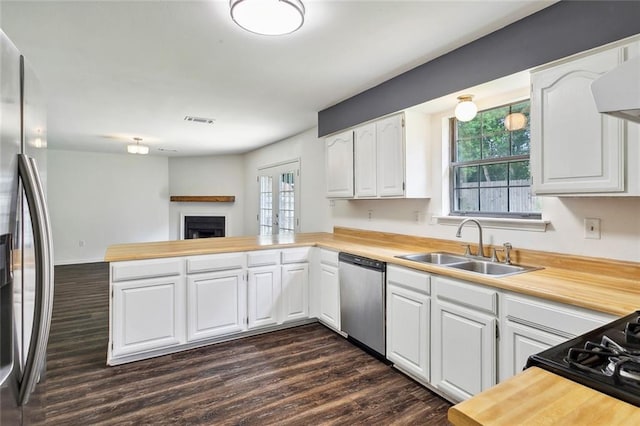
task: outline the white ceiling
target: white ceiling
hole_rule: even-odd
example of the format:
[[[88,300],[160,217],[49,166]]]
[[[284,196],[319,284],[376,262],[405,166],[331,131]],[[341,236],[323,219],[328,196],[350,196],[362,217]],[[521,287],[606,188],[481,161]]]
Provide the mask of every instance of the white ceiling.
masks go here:
[[[91,0],[59,1],[1,0],[0,5],[0,26],[32,65],[45,88],[48,101],[48,148],[122,153],[133,137],[141,137],[155,155],[194,155],[243,153],[317,126],[317,112],[403,72],[539,10],[555,2],[538,0],[474,1],[341,1],[303,0],[306,7],[305,25],[289,36],[268,37],[251,34],[234,25],[229,16],[228,1],[95,1]],[[186,115],[216,119],[213,125],[185,122]]]

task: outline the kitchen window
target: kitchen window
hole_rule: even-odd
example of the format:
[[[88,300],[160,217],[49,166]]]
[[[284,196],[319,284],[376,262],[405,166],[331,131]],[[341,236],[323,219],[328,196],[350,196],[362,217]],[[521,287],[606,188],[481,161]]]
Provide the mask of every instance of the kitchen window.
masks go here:
[[[480,111],[472,121],[464,122],[451,118],[451,176],[450,183],[451,215],[468,216],[511,217],[537,219],[541,218],[540,201],[531,193],[530,164],[530,129],[529,125],[530,101],[526,100],[502,106]],[[505,126],[505,120],[514,122],[525,117],[524,126],[510,131]]]

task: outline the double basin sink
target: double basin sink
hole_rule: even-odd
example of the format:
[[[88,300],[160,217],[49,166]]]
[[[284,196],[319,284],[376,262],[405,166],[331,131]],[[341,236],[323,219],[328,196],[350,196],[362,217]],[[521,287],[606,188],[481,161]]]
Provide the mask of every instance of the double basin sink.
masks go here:
[[[517,265],[498,263],[493,261],[477,259],[459,255],[443,252],[432,252],[430,253],[418,253],[396,256],[398,258],[412,261],[420,263],[430,264],[477,273],[483,275],[495,277],[501,277],[537,270],[538,268]]]

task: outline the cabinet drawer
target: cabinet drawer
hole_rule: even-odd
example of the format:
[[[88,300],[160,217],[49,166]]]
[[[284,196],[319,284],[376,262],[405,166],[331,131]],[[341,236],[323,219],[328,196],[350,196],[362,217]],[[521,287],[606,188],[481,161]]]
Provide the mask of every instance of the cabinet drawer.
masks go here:
[[[506,295],[504,301],[504,309],[507,319],[519,323],[560,334],[568,338],[571,338],[596,328],[614,319],[604,314],[585,312],[579,308],[573,308],[557,306],[551,303],[527,299],[510,295]]]
[[[112,282],[126,281],[146,278],[174,276],[182,274],[184,267],[184,260],[181,258],[166,258],[159,259],[135,261],[117,262],[111,264],[111,278]]]
[[[497,301],[498,303],[497,291],[477,285],[469,284],[454,280],[441,277],[434,277],[434,291],[439,299],[443,299],[455,304],[469,307],[478,310],[493,314],[497,314]]]
[[[226,253],[224,254],[197,256],[188,257],[186,265],[187,273],[213,272],[217,271],[237,269],[243,269],[245,262],[245,253]]]
[[[338,252],[330,250],[322,249],[320,251],[320,262],[323,264],[335,266],[337,267],[339,262],[339,256]]]
[[[303,247],[299,248],[282,250],[281,255],[281,264],[298,263],[304,263],[308,262],[309,253],[310,251],[310,247]]]
[[[430,282],[431,278],[427,273],[417,271],[405,268],[389,265],[387,269],[387,284],[393,284],[420,292],[426,294],[430,294],[431,290]]]
[[[262,266],[275,265],[279,264],[280,258],[280,250],[265,250],[263,251],[256,251],[247,253],[247,263],[249,267]]]

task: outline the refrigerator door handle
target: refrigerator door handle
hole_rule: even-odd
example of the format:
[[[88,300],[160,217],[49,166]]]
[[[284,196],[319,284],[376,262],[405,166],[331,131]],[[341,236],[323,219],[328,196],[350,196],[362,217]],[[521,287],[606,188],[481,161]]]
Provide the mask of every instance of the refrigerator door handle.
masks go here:
[[[18,154],[18,169],[22,182],[29,208],[33,228],[35,257],[36,261],[34,325],[19,392],[19,406],[27,403],[30,395],[39,379],[41,369],[46,359],[46,352],[53,306],[53,250],[49,217],[43,189],[36,165],[35,160],[23,154]]]

